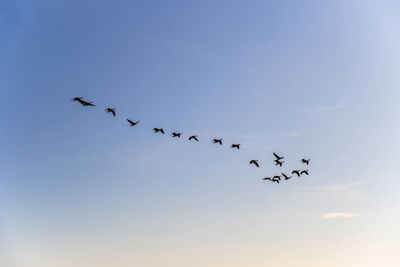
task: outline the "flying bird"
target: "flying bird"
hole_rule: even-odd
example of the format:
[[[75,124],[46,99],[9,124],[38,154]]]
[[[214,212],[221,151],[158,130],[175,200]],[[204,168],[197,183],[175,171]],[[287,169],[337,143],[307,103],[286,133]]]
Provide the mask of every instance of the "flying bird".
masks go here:
[[[304,174],[309,175],[308,170],[304,170],[300,172],[300,174]]]
[[[134,126],[138,124],[140,121],[135,122],[129,119],[126,120],[130,123],[130,126]]]
[[[181,137],[181,133],[179,133],[173,132],[172,135],[172,137],[176,137],[180,138]]]
[[[268,180],[272,181],[271,177],[267,177],[263,178],[263,180]]]
[[[253,164],[257,167],[259,167],[258,160],[252,160],[248,163],[251,164]]]
[[[294,170],[293,169],[292,174],[296,174],[299,178],[300,176],[300,170]]]
[[[291,176],[287,176],[286,174],[282,173],[282,176],[286,179],[284,180],[288,180],[293,177]]]
[[[163,134],[164,134],[164,132],[163,128],[153,128],[153,130],[155,133],[160,132]]]
[[[282,165],[284,161],[279,161],[278,159],[274,160],[276,166],[277,165],[278,165],[282,167]]]
[[[278,175],[274,176],[273,175],[273,179],[281,180],[280,176]]]
[[[278,160],[284,159],[284,157],[282,157],[278,156],[274,151],[273,154],[276,158]]]
[[[194,135],[190,136],[188,140],[192,140],[192,139],[198,142],[199,142],[198,137],[197,139],[197,135]]]
[[[216,143],[220,143],[218,144],[222,145],[222,140],[224,139],[213,139],[213,141],[211,142]]]
[[[233,144],[232,143],[231,148],[235,148],[240,149],[240,144]]]
[[[108,108],[104,110],[108,113],[112,113],[115,118],[116,115],[115,108]]]
[[[279,185],[279,180],[277,179],[272,179],[272,182],[277,182]]]
[[[95,106],[92,102],[88,102],[83,100],[83,97],[76,97],[71,100],[73,101],[77,101],[84,106]]]
[[[306,164],[309,165],[310,159],[307,160],[303,158],[302,160],[301,158],[301,162]]]

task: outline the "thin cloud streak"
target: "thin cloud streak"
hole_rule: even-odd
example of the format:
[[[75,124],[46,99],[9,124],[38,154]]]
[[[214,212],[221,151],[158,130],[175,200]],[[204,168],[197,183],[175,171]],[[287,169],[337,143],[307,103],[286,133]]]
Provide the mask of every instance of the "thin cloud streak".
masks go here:
[[[323,106],[311,108],[307,108],[303,110],[306,112],[317,114],[324,113],[332,111],[341,109],[345,107],[344,104],[336,104],[338,105],[330,106]]]
[[[336,212],[332,213],[327,213],[322,216],[321,219],[325,220],[330,219],[347,218],[351,218],[360,216],[360,215],[356,213],[342,212]]]

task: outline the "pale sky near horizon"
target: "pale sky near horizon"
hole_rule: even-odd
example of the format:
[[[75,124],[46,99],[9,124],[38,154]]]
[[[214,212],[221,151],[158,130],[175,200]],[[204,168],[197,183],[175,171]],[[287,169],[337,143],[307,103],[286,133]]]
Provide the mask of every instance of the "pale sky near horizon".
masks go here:
[[[400,3],[396,1],[311,1],[92,1],[7,0],[0,3],[0,267],[85,267],[94,266],[187,267],[254,267],[272,266],[287,267],[400,267],[400,216],[398,212],[400,197],[398,166],[400,146],[399,106],[400,94]],[[261,178],[305,167],[298,162],[302,157],[311,158],[310,175],[277,184],[266,182]],[[95,102],[96,106],[84,108],[70,99],[78,95]],[[273,166],[273,151],[285,156],[284,168]],[[162,127],[168,132],[163,136],[152,133],[152,127]],[[104,112],[105,107],[116,107],[116,119]],[[200,143],[188,143],[187,136],[199,134]],[[183,132],[183,139],[173,139],[168,135],[173,131]],[[213,137],[223,138],[223,147],[210,143]],[[129,127],[126,118],[141,121],[136,127]],[[229,148],[230,143],[242,143],[239,152]],[[258,159],[261,167],[248,166],[251,159]]]

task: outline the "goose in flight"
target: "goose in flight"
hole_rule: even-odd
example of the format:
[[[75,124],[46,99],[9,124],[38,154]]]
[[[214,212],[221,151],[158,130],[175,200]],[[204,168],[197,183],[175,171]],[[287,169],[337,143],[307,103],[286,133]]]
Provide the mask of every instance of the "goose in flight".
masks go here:
[[[180,138],[181,137],[181,133],[179,133],[173,132],[172,135],[172,137],[176,137]]]
[[[271,177],[267,177],[263,178],[263,180],[268,180],[272,181]]]
[[[300,172],[300,174],[304,174],[309,175],[308,170],[304,170]]]
[[[303,158],[302,160],[301,158],[301,162],[306,164],[309,165],[310,159],[307,160]]]
[[[282,173],[282,176],[286,179],[284,180],[288,180],[293,177],[291,176],[287,176],[286,174]]]
[[[240,144],[233,144],[232,143],[231,148],[235,148],[240,149]]]
[[[77,101],[84,106],[95,106],[92,102],[88,102],[83,100],[83,97],[76,97],[71,100],[73,101]]]
[[[278,165],[282,167],[282,165],[284,161],[279,161],[278,159],[274,160],[276,166],[277,165]]]
[[[115,108],[108,108],[104,110],[108,113],[112,113],[115,118],[116,115]]]
[[[138,124],[140,121],[135,122],[129,119],[126,120],[130,123],[130,126],[134,126]]]
[[[198,142],[199,142],[198,137],[197,139],[197,135],[193,135],[189,137],[189,140],[193,140],[192,139]]]
[[[258,160],[252,160],[248,163],[251,164],[253,164],[257,167],[259,167]]]
[[[274,151],[273,154],[276,158],[278,160],[284,159],[284,157],[282,157],[278,156]]]
[[[292,174],[296,174],[299,178],[300,176],[300,170],[294,170],[293,169]]]
[[[274,178],[272,179],[281,180],[281,177],[278,175],[272,177]]]
[[[272,182],[277,182],[279,185],[279,180],[277,179],[272,179]]]
[[[218,144],[222,145],[222,140],[224,139],[213,139],[212,142],[215,143],[220,143]]]
[[[153,128],[153,130],[155,133],[160,132],[163,134],[164,134],[164,132],[163,128]]]

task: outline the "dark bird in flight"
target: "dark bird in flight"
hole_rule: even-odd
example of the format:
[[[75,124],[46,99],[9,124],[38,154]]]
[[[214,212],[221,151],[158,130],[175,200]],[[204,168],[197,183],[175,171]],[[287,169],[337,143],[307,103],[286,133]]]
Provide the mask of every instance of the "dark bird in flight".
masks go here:
[[[231,148],[235,148],[240,149],[240,144],[233,144],[232,143]]]
[[[278,175],[274,176],[273,175],[273,179],[281,180],[280,176]]]
[[[116,115],[115,108],[108,108],[104,110],[108,113],[112,113],[115,118]]]
[[[179,133],[173,132],[172,135],[172,137],[176,137],[180,138],[181,137],[181,133]]]
[[[304,159],[301,159],[302,164],[303,163],[307,163],[305,164],[309,165],[310,159],[307,160],[303,158]]]
[[[130,126],[134,126],[138,124],[140,121],[135,122],[129,119],[126,120],[130,123]]]
[[[153,130],[155,133],[160,132],[163,134],[164,134],[164,132],[163,128],[153,128]]]
[[[293,169],[292,174],[296,174],[299,178],[300,176],[300,170],[294,170]]]
[[[277,182],[279,185],[279,180],[277,179],[272,179],[272,182]]]
[[[278,156],[274,151],[273,154],[276,158],[278,160],[284,159],[284,157],[282,157]]]
[[[222,145],[222,140],[224,139],[213,139],[212,142],[215,143],[220,143],[218,144]]]
[[[252,160],[248,163],[251,164],[253,164],[257,167],[259,167],[258,160]]]
[[[282,176],[286,179],[284,180],[288,180],[293,177],[291,176],[287,176],[286,174],[282,173]]]
[[[76,97],[71,100],[73,101],[77,101],[84,106],[96,106],[91,102],[84,101],[82,97]]]
[[[263,178],[263,180],[268,180],[272,181],[271,177],[267,177]]]
[[[278,165],[282,167],[282,165],[284,161],[279,161],[278,159],[274,160],[276,166],[277,165]]]
[[[199,142],[198,137],[197,139],[197,135],[194,135],[190,136],[188,140],[192,140],[192,139],[198,142]]]
[[[300,172],[300,174],[304,174],[309,175],[308,170],[304,170]]]

